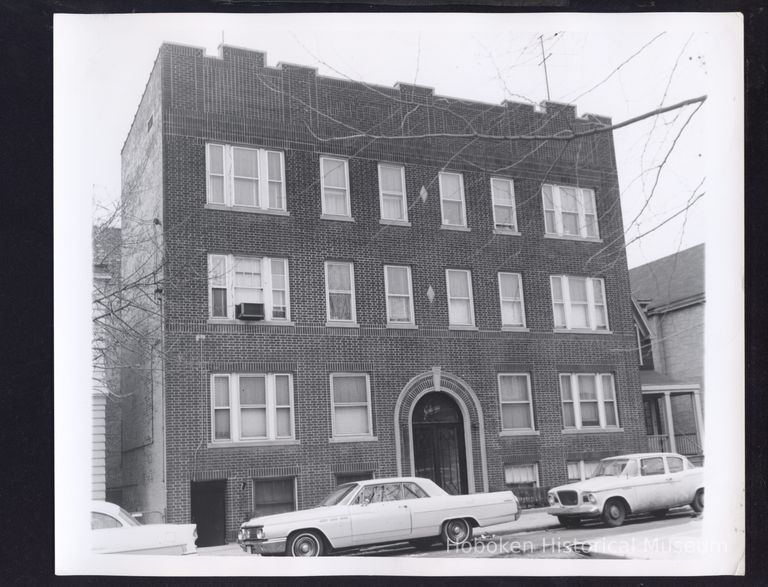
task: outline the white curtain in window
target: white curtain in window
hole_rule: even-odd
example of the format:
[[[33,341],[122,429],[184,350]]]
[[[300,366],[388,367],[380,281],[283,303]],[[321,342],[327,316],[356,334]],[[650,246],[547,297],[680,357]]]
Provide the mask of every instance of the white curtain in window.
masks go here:
[[[542,187],[543,205],[545,216],[545,233],[553,234],[557,232],[555,216],[555,209],[553,195],[553,190],[551,185],[545,184]]]
[[[505,483],[510,484],[531,484],[536,482],[535,465],[509,465],[505,467]]]
[[[340,435],[369,434],[368,423],[368,414],[366,406],[336,406],[335,411],[335,433]]]
[[[570,326],[573,328],[589,328],[589,309],[587,293],[586,279],[580,278],[569,278],[569,291],[571,303],[571,322]]]
[[[576,481],[581,480],[580,462],[576,461],[575,462],[571,461],[572,462],[567,462],[567,476],[569,481]]]
[[[268,178],[269,186],[269,209],[285,209],[285,205],[283,201],[282,168],[282,157],[280,153],[269,151],[267,154]]]
[[[403,220],[403,211],[402,198],[397,196],[389,196],[385,195],[382,199],[383,203],[382,217],[385,219],[394,220]]]
[[[527,403],[523,404],[502,404],[502,417],[503,427],[506,429],[528,429],[532,428],[529,405]]]
[[[209,200],[214,203],[225,204],[224,191],[224,149],[222,145],[208,145],[209,184],[210,187]]]
[[[509,401],[528,401],[528,383],[526,375],[501,375],[499,379],[501,398],[502,402]]]
[[[254,206],[258,204],[258,151],[247,149],[233,148],[234,203],[235,205]]]

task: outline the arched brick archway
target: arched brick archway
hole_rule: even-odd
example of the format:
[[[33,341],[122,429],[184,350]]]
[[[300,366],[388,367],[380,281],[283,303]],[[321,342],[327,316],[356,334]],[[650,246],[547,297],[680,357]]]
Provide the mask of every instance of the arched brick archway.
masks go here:
[[[424,372],[414,377],[404,386],[396,403],[394,417],[397,470],[399,475],[415,475],[412,420],[414,407],[420,398],[429,392],[438,391],[448,394],[457,404],[463,417],[468,490],[470,493],[489,490],[484,430],[484,420],[480,404],[475,393],[469,385],[457,376],[442,371],[440,367],[435,367],[430,371]]]

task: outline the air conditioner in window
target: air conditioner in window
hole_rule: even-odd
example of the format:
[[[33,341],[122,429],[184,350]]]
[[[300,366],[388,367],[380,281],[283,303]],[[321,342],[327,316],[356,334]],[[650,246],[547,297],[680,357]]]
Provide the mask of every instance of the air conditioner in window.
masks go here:
[[[240,303],[235,306],[235,318],[241,320],[249,320],[253,321],[264,320],[264,303]]]

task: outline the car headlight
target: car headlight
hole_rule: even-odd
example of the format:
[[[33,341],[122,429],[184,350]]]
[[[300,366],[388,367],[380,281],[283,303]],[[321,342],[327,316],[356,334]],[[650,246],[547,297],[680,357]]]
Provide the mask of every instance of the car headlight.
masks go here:
[[[588,500],[590,503],[595,504],[597,503],[597,499],[596,498],[593,494],[590,493],[585,496]]]
[[[263,540],[265,536],[264,530],[263,527],[260,527],[256,529],[255,534],[255,538],[258,540]]]

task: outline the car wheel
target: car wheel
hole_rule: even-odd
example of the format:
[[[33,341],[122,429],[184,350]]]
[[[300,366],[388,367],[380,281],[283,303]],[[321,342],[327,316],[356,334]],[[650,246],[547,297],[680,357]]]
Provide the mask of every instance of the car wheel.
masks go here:
[[[611,499],[605,504],[602,516],[602,520],[607,526],[614,527],[620,526],[624,521],[626,514],[626,510],[622,501],[618,499]]]
[[[317,557],[324,555],[324,546],[322,538],[315,531],[300,531],[293,535],[289,540],[287,554],[296,557]]]
[[[409,541],[411,545],[415,548],[419,550],[423,550],[427,549],[433,545],[436,541],[436,537],[432,537],[428,538],[423,538],[413,539]]]
[[[468,542],[472,536],[472,528],[466,519],[458,519],[449,520],[444,523],[441,533],[441,540],[445,546],[459,546]]]
[[[693,502],[692,501],[691,506],[695,512],[699,513],[703,511],[704,507],[704,489],[700,489],[695,495]]]
[[[557,516],[558,522],[563,526],[567,528],[575,528],[581,526],[581,519],[568,516]]]
[[[660,509],[658,510],[652,511],[651,514],[654,518],[661,519],[665,518],[669,510],[665,509]]]

